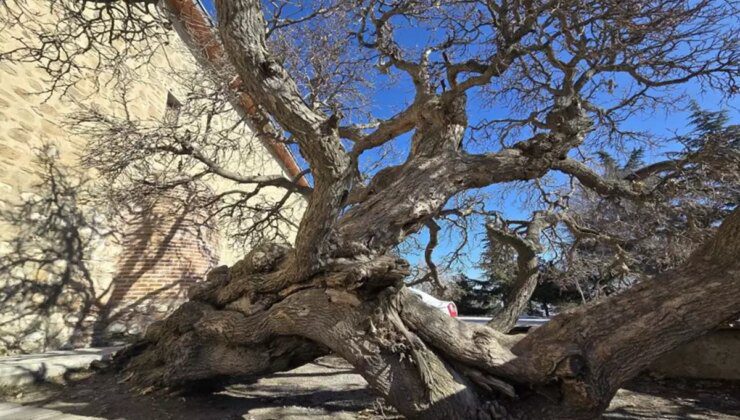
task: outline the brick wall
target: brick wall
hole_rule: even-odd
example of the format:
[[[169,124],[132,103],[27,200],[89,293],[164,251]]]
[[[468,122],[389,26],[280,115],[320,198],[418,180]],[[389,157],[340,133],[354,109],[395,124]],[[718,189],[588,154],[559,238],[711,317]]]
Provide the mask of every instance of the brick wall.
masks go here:
[[[127,339],[141,334],[143,326],[169,313],[186,300],[189,287],[204,278],[206,273],[218,263],[218,237],[211,227],[205,226],[201,216],[187,208],[187,202],[178,197],[162,196],[157,202],[139,210],[128,218],[116,266],[117,270],[108,303],[105,310],[105,330],[99,333],[98,339],[105,340]]]

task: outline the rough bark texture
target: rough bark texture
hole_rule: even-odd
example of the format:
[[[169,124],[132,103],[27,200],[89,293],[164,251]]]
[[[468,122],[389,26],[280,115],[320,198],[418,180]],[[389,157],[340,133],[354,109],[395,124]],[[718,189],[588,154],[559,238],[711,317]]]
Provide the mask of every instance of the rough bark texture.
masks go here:
[[[540,243],[540,236],[543,229],[550,222],[551,215],[546,212],[538,212],[527,225],[525,238],[521,238],[517,234],[500,229],[491,223],[487,227],[489,234],[497,240],[514,248],[517,254],[517,271],[514,283],[504,299],[505,306],[493,316],[488,326],[504,332],[510,331],[515,325],[518,318],[526,307],[537,285],[539,270],[538,253],[542,252],[542,247]]]
[[[557,374],[563,380],[562,395],[566,407],[580,407],[588,413],[603,410],[621,384],[636,375],[660,355],[703,334],[725,321],[731,320],[740,314],[740,260],[740,211],[735,210],[725,221],[716,235],[692,255],[690,259],[680,267],[643,282],[625,292],[590,307],[585,307],[557,317],[550,323],[530,334],[512,349],[518,356],[515,364],[530,371],[543,373],[554,367]],[[548,377],[544,374],[537,381],[547,381]],[[564,410],[562,416],[573,414]]]
[[[735,212],[723,225],[718,234],[681,267],[598,304],[558,316],[548,324],[520,340],[485,326],[469,326],[428,307],[401,286],[409,270],[405,261],[387,255],[340,257],[308,280],[276,291],[264,287],[270,279],[286,271],[294,256],[287,247],[270,245],[257,249],[231,268],[221,267],[211,273],[207,282],[191,292],[191,300],[166,320],[149,327],[145,339],[116,357],[125,379],[144,390],[191,385],[197,382],[255,377],[270,372],[289,369],[331,351],[347,359],[381,396],[408,418],[592,418],[605,409],[618,387],[663,353],[698,336],[740,312],[740,261],[740,212]]]
[[[260,1],[235,0],[231,1],[217,1],[219,31],[225,50],[239,74],[245,90],[279,122],[282,127],[293,134],[311,168],[315,181],[315,187],[299,228],[301,233],[296,239],[295,253],[299,264],[291,276],[291,281],[299,281],[312,274],[318,269],[327,240],[335,221],[350,191],[354,172],[350,170],[350,160],[340,141],[336,118],[324,116],[308,107],[304,102],[295,83],[284,68],[270,54],[266,45],[265,24]]]

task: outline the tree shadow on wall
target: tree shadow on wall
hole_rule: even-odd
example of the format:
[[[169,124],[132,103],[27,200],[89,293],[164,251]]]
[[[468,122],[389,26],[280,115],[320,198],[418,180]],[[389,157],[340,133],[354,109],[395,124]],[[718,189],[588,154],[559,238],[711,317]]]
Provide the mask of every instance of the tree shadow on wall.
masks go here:
[[[213,238],[208,237],[211,230],[197,210],[201,191],[191,190],[160,192],[148,204],[140,203],[135,210],[127,203],[115,202],[83,174],[61,163],[53,146],[44,146],[38,151],[35,161],[39,181],[30,192],[0,202],[0,279],[0,353],[34,352],[107,343],[110,335],[107,328],[115,323],[125,324],[130,336],[134,327],[140,335],[151,320],[165,316],[185,299],[186,288],[204,277],[203,267],[189,265],[203,255],[210,269],[217,263],[214,249],[207,249]],[[141,281],[147,284],[146,293],[131,295],[129,290]]]
[[[91,193],[90,180],[59,162],[56,148],[47,145],[38,150],[35,162],[39,180],[32,191],[0,202],[0,224],[4,229],[5,242],[0,245],[0,352],[16,352],[43,351],[49,348],[62,348],[83,345],[88,338],[90,326],[101,307],[100,297],[106,293],[95,280],[89,263],[101,249],[103,244],[115,238],[115,232],[109,228],[106,218]]]
[[[199,222],[193,203],[193,196],[189,190],[174,192],[167,192],[136,209],[129,209],[126,222],[126,231],[122,239],[122,249],[109,299],[103,307],[93,329],[93,345],[129,340],[143,333],[146,325],[172,311],[185,300],[188,285],[203,279],[204,273],[185,265],[194,256],[180,254],[184,249],[186,253],[190,244],[195,244],[203,256],[208,255],[208,250],[199,248],[211,239],[203,236],[208,227]],[[152,288],[147,293],[130,295],[133,288],[143,283]],[[109,331],[110,326],[125,327],[126,331]],[[210,255],[210,266],[216,265],[215,255]]]

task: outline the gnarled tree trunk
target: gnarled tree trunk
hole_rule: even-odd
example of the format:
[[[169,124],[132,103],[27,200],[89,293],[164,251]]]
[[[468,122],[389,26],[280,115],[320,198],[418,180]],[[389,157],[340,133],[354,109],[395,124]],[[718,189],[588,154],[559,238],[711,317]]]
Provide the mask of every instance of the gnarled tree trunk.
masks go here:
[[[544,418],[592,418],[605,409],[619,386],[665,352],[700,335],[740,312],[740,211],[736,211],[723,223],[716,236],[699,249],[685,265],[595,305],[564,314],[520,340],[485,326],[467,325],[425,305],[402,287],[409,268],[403,260],[386,255],[354,255],[334,258],[326,269],[301,282],[275,289],[281,275],[292,272],[293,255],[287,247],[271,245],[256,249],[233,267],[214,269],[206,282],[191,292],[190,301],[165,320],[150,326],[145,339],[115,357],[124,377],[137,387],[179,387],[210,380],[253,378],[271,372],[290,369],[332,350],[353,365],[377,393],[409,418],[441,419]]]

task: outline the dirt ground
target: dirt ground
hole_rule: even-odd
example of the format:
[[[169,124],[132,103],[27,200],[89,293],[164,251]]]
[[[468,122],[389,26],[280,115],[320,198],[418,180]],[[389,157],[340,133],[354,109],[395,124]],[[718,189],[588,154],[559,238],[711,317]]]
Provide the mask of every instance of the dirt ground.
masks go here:
[[[343,360],[335,357],[325,357],[295,370],[266,377],[255,383],[233,385],[216,393],[202,392],[187,396],[135,395],[127,390],[125,384],[118,384],[113,376],[81,372],[68,379],[67,386],[47,383],[18,389],[0,389],[0,400],[56,410],[60,412],[111,419],[144,419],[148,420],[181,419],[253,419],[257,420],[278,419],[389,419],[400,418],[369,391],[364,380]],[[641,376],[619,392],[603,418],[608,419],[740,419],[740,383],[664,380]]]

